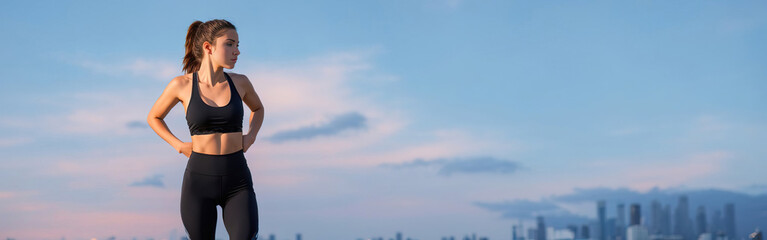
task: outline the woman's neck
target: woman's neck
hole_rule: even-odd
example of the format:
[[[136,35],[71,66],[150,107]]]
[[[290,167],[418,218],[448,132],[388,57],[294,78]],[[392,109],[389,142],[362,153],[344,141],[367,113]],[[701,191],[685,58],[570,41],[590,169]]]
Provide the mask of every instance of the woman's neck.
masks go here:
[[[219,66],[214,66],[207,57],[202,62],[198,72],[198,80],[202,83],[209,84],[207,85],[214,86],[217,84],[222,83],[226,81],[223,70],[223,67]]]

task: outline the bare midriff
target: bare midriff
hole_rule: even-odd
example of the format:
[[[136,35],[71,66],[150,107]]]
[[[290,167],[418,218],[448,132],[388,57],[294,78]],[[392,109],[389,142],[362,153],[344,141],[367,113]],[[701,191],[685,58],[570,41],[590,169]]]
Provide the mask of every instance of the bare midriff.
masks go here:
[[[192,142],[192,151],[199,153],[213,155],[223,155],[236,152],[243,149],[243,136],[242,132],[233,132],[229,133],[216,133],[200,135],[195,135],[191,136]]]

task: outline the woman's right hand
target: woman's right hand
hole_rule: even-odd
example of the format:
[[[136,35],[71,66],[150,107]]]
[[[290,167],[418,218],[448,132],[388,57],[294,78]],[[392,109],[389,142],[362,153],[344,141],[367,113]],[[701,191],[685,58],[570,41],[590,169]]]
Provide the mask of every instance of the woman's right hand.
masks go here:
[[[190,142],[182,142],[177,148],[178,152],[183,154],[187,157],[190,157],[192,150],[192,143]]]

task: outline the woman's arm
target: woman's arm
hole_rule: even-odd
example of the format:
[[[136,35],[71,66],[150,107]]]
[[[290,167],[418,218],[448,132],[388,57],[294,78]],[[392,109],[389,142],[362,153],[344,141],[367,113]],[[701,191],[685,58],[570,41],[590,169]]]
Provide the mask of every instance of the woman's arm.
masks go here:
[[[180,140],[174,135],[170,131],[164,120],[164,118],[168,113],[179,101],[179,95],[180,89],[184,86],[182,77],[177,77],[170,82],[153,106],[150,111],[147,118],[148,125],[164,140],[176,149],[180,153],[182,153],[188,157],[191,153],[191,142],[185,143]]]
[[[244,81],[243,82],[245,93],[242,99],[243,99],[244,103],[249,107],[251,111],[249,119],[249,129],[247,134],[243,135],[243,152],[247,151],[248,149],[254,142],[263,122],[264,116],[264,110],[263,105],[255,90],[250,81],[245,75],[241,75]]]

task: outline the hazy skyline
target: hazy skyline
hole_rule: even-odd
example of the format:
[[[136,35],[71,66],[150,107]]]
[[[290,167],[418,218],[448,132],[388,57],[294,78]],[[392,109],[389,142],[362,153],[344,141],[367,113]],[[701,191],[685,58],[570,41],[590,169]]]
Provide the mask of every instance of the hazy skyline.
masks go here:
[[[174,229],[183,234],[179,210],[180,187],[186,160],[145,125],[149,109],[172,77],[180,75],[186,29],[194,20],[229,19],[238,29],[241,54],[233,71],[248,75],[265,106],[265,120],[255,144],[246,155],[252,173],[260,214],[260,235],[295,236],[299,231],[305,239],[350,239],[398,233],[424,240],[475,232],[491,239],[507,239],[516,220],[484,206],[507,202],[529,203],[584,218],[596,218],[595,205],[556,199],[592,191],[633,192],[637,196],[672,193],[718,189],[761,200],[767,191],[764,178],[767,135],[767,3],[760,1],[714,2],[684,1],[607,2],[601,1],[578,2],[425,0],[421,1],[324,1],[155,2],[41,1],[0,3],[0,28],[3,50],[0,128],[0,177],[0,237],[27,239],[82,239],[132,236],[161,238]],[[174,134],[185,141],[191,139],[179,104],[165,119]],[[217,237],[228,238],[219,219]]]

